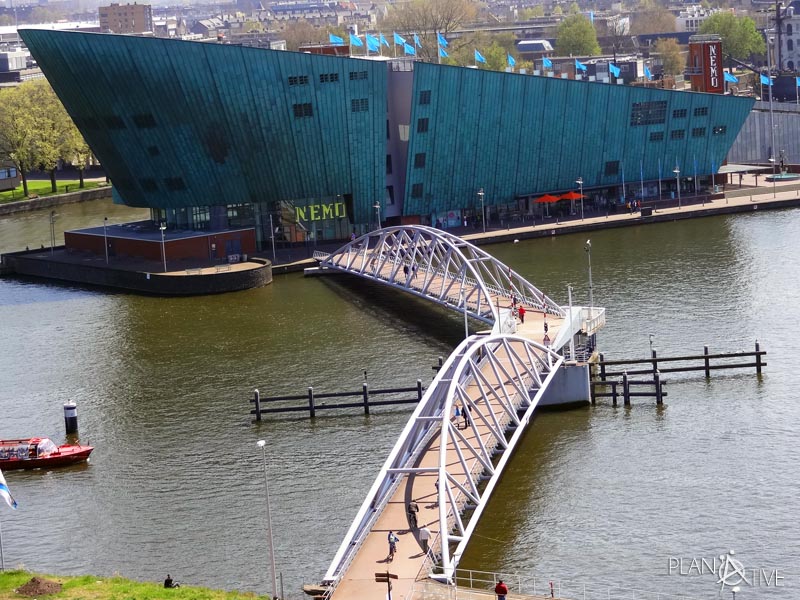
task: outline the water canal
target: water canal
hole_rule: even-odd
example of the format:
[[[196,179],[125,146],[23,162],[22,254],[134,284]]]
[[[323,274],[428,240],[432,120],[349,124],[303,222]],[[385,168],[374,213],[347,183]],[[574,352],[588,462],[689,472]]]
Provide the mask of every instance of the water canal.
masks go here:
[[[119,574],[142,580],[162,580],[168,570],[178,581],[214,587],[269,591],[263,474],[258,439],[266,439],[276,554],[288,598],[299,598],[299,584],[320,579],[409,412],[378,410],[369,417],[324,415],[316,420],[283,418],[256,426],[250,422],[248,396],[255,386],[265,393],[300,393],[309,385],[332,391],[359,387],[365,370],[372,385],[404,385],[431,380],[435,358],[447,354],[462,334],[461,318],[379,288],[289,275],[262,289],[206,298],[150,298],[40,282],[0,278],[0,437],[47,434],[63,438],[62,403],[69,398],[78,403],[82,439],[98,446],[88,466],[48,472],[10,472],[6,477],[21,509],[0,512],[6,563],[44,572]],[[591,236],[595,302],[608,308],[608,324],[599,341],[609,359],[648,354],[650,333],[662,354],[751,348],[758,338],[769,353],[761,382],[751,372],[718,376],[709,382],[698,375],[670,375],[665,408],[641,400],[628,409],[606,405],[540,416],[505,476],[461,566],[707,597],[719,591],[714,575],[689,576],[670,571],[670,559],[711,559],[733,549],[745,566],[779,571],[782,587],[748,586],[742,598],[795,598],[800,584],[797,476],[800,451],[796,429],[800,417],[794,359],[800,310],[795,240],[800,239],[800,210],[789,210],[597,232]],[[566,286],[573,283],[576,302],[587,301],[585,237],[567,236],[491,247],[490,251],[556,298],[566,302]],[[0,252],[49,242],[49,210],[0,219]],[[58,208],[57,242],[64,228],[138,219],[146,214],[99,202]]]

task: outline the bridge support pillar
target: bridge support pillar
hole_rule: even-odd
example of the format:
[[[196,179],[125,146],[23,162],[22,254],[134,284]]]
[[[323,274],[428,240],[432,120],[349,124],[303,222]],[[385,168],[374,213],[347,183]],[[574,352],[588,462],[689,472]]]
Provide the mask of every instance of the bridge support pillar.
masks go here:
[[[590,376],[590,366],[586,364],[579,365],[572,363],[567,363],[556,372],[550,385],[541,398],[539,406],[544,407],[567,406],[591,403]]]

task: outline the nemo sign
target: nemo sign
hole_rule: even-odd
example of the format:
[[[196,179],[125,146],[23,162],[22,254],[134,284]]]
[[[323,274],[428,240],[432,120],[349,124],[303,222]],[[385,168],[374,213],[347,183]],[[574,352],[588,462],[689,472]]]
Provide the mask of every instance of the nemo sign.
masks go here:
[[[346,217],[346,210],[344,202],[338,202],[334,203],[310,205],[303,207],[295,207],[296,213],[296,218],[298,222],[305,221],[316,221],[337,218]]]
[[[724,93],[724,83],[721,61],[721,42],[705,43],[704,54],[705,52],[705,76],[706,92],[719,93]]]

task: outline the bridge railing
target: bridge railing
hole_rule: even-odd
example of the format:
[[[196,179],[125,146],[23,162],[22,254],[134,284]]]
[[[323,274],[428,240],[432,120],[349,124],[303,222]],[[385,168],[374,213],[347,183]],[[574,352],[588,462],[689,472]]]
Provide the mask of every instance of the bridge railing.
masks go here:
[[[582,326],[583,333],[587,335],[592,335],[605,326],[606,319],[605,308],[597,307],[584,307],[581,312]]]
[[[497,573],[473,570],[456,569],[455,585],[446,585],[429,579],[417,578],[409,594],[405,596],[406,600],[423,600],[427,598],[435,598],[443,600],[486,600],[495,598],[494,587],[501,579],[509,589],[509,596],[520,597],[556,598],[570,600],[606,600],[610,598],[623,600],[695,600],[696,597],[683,594],[670,594],[620,586],[510,573]]]

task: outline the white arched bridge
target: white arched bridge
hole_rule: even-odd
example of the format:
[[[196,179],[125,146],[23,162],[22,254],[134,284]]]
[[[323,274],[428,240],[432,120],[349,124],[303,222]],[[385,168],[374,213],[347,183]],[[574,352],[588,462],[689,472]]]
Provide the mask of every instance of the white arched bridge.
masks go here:
[[[418,587],[425,581],[453,582],[460,558],[503,470],[539,405],[589,401],[589,380],[585,354],[592,351],[594,333],[605,324],[603,308],[561,306],[510,268],[481,249],[451,234],[425,226],[403,226],[379,229],[354,240],[330,254],[314,253],[322,272],[344,272],[388,285],[472,317],[493,328],[490,334],[473,335],[464,340],[442,366],[408,422],[375,481],[325,575],[325,598],[377,598],[385,584],[375,582],[376,573],[389,571],[396,576],[394,598],[423,598]],[[392,530],[400,539],[396,556],[389,565],[387,537]],[[412,500],[418,504],[418,530],[410,526],[406,510]],[[424,526],[431,534],[428,551],[419,533]],[[454,418],[456,406],[464,417]]]

